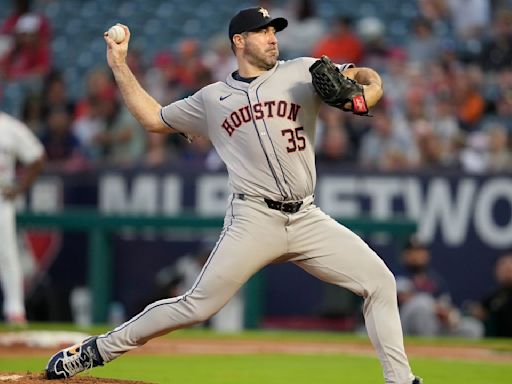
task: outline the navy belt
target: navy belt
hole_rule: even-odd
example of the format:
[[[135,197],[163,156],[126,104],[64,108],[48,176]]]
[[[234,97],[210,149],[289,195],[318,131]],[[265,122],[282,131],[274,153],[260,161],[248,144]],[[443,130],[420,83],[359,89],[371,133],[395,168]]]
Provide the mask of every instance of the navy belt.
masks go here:
[[[264,198],[264,201],[270,209],[276,210],[287,213],[294,213],[298,212],[303,204],[303,201],[286,202],[274,201],[270,199]],[[246,194],[236,193],[233,195],[240,200],[246,200]]]

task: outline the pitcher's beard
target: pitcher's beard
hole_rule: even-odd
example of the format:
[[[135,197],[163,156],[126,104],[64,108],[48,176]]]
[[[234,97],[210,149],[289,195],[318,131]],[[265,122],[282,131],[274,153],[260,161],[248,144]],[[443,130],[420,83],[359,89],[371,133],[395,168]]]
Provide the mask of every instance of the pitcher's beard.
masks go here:
[[[261,53],[263,54],[258,54],[253,51],[249,49],[246,54],[247,59],[250,64],[259,69],[267,71],[274,67],[275,63],[276,64],[279,52],[276,47],[274,54],[273,50],[268,51]],[[269,55],[269,52],[273,52],[272,55]]]

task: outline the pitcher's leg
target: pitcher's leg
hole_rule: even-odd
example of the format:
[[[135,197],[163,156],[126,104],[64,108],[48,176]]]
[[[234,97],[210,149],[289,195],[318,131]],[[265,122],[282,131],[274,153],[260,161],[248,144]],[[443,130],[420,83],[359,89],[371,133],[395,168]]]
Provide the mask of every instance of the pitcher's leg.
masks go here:
[[[227,220],[227,224],[216,246],[204,266],[193,287],[183,296],[158,301],[146,307],[141,313],[112,331],[99,337],[97,343],[99,351],[105,362],[109,361],[130,350],[142,345],[153,338],[171,331],[205,321],[220,310],[247,280],[256,272],[284,252],[286,247],[284,226],[265,212],[262,216],[258,211],[261,207],[254,208],[247,202],[236,201],[233,217]],[[261,241],[272,238],[276,241]]]
[[[3,312],[7,320],[17,318],[25,318],[24,296],[23,283],[23,275],[19,259],[16,241],[16,235],[13,209],[6,206],[0,206],[0,240],[0,278],[4,299]]]
[[[411,384],[414,379],[404,348],[402,331],[397,304],[395,279],[385,264],[369,247],[360,237],[322,213],[316,212],[315,226],[309,226],[307,239],[309,244],[299,244],[306,234],[298,231],[296,241],[303,249],[298,248],[306,257],[298,257],[294,262],[311,274],[325,281],[348,289],[364,297],[364,315],[368,334],[376,350],[383,367],[386,383],[401,384]]]
[[[236,292],[245,281],[223,276],[223,269],[217,269],[223,262],[217,263],[215,259],[218,254],[213,254],[210,259],[211,263],[206,265],[202,278],[198,280],[197,285],[183,296],[158,301],[149,305],[139,314],[107,334],[99,336],[97,342],[99,351],[105,362],[109,362],[120,355],[144,344],[151,339],[177,329],[182,328],[205,321],[219,311]],[[244,268],[244,275],[250,276],[255,272],[249,264],[237,265],[233,263],[231,267],[239,270]],[[223,258],[226,254],[218,256]]]
[[[395,280],[391,272],[382,270],[382,275],[375,284],[367,285],[363,310],[364,314],[367,331],[372,343],[375,347],[384,370],[384,375],[386,383],[407,384],[411,383],[414,377],[411,371],[404,347],[403,335],[396,298],[396,289]]]

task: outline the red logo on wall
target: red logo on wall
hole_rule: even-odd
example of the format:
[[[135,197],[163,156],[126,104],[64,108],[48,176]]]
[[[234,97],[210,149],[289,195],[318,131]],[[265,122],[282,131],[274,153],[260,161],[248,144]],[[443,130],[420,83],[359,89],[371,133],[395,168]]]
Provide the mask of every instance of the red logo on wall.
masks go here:
[[[53,230],[35,229],[28,229],[19,231],[19,252],[23,270],[26,290],[27,294],[36,287],[38,283],[52,264],[61,248],[62,238],[61,232]]]

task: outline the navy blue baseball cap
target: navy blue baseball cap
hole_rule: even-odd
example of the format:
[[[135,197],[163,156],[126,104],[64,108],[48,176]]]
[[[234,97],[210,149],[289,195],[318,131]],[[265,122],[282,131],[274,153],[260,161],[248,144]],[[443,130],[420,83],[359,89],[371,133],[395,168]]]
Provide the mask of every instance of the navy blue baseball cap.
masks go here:
[[[269,26],[273,26],[277,32],[281,31],[287,27],[288,23],[286,19],[281,17],[275,18],[271,18],[268,11],[264,8],[260,7],[256,7],[252,8],[248,8],[240,11],[231,19],[229,26],[229,34],[230,42],[235,34],[239,34],[245,32],[255,31]]]

